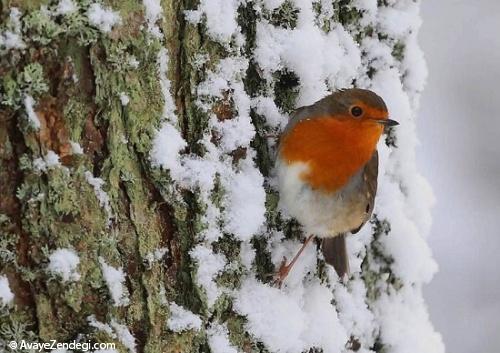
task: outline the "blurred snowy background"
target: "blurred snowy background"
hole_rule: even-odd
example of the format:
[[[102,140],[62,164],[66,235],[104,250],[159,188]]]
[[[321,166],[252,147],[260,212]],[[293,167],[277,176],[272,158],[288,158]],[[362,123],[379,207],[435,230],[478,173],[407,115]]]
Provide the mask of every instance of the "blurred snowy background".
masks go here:
[[[435,258],[439,262],[440,270],[426,290],[426,295],[430,309],[431,319],[437,330],[441,332],[449,353],[498,353],[500,348],[500,151],[498,147],[500,139],[500,0],[455,0],[423,1],[421,12],[424,23],[420,31],[420,44],[425,53],[429,71],[428,83],[422,97],[418,126],[421,145],[417,151],[420,169],[432,184],[437,200],[433,215],[434,222],[429,239]]]

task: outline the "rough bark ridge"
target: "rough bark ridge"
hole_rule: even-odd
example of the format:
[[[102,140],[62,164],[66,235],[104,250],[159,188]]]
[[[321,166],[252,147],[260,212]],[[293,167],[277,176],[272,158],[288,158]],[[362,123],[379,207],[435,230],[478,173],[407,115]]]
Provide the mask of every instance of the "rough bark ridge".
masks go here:
[[[394,73],[412,109],[416,108],[419,88],[411,85],[412,66],[405,43],[414,40],[414,27],[403,33],[377,25],[376,10],[411,12],[419,7],[411,1],[375,1],[369,6],[360,1],[239,1],[217,2],[189,0],[113,1],[28,1],[1,1],[0,56],[0,274],[4,280],[3,293],[12,292],[14,299],[0,301],[0,345],[12,340],[116,342],[119,352],[249,352],[296,351],[294,346],[286,349],[256,332],[248,321],[239,290],[249,275],[266,284],[279,256],[276,250],[284,240],[295,246],[302,235],[296,224],[279,213],[278,196],[271,182],[275,141],[268,136],[279,133],[288,113],[301,103],[310,103],[317,91],[299,64],[272,55],[259,36],[271,35],[275,29],[286,31],[275,43],[280,43],[308,20],[320,39],[334,33],[340,37],[338,75],[312,77],[324,84],[324,91],[354,85],[369,87],[380,70]],[[382,238],[391,233],[390,219],[375,217],[356,254],[360,259],[349,293],[361,286],[362,304],[374,324],[364,331],[359,318],[342,318],[342,298],[337,303],[345,333],[336,344],[345,351],[399,352],[396,339],[384,335],[384,320],[377,303],[405,288],[419,293],[421,284],[430,278],[400,279],[398,263]],[[233,211],[240,207],[231,188],[246,188],[245,174],[265,191],[265,218],[258,227],[237,225],[248,215]],[[336,292],[343,291],[319,258],[309,276]],[[201,319],[179,329],[173,302],[196,314]],[[412,194],[411,188],[401,176],[393,173],[401,193]],[[301,348],[333,352],[320,341]],[[396,134],[387,137],[387,152],[399,145]],[[426,339],[440,344],[431,328]],[[384,46],[381,52],[370,51],[375,42]],[[311,18],[300,17],[305,13],[314,14]],[[422,322],[428,323],[424,308]]]

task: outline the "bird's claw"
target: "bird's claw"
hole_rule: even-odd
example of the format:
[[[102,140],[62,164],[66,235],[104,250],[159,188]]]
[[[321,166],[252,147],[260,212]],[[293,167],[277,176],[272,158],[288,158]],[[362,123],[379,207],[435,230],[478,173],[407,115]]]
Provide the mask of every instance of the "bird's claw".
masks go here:
[[[274,274],[272,282],[271,282],[273,286],[275,286],[279,288],[281,288],[284,281],[288,275],[290,271],[291,267],[290,265],[287,265],[287,258],[283,257],[279,270]]]

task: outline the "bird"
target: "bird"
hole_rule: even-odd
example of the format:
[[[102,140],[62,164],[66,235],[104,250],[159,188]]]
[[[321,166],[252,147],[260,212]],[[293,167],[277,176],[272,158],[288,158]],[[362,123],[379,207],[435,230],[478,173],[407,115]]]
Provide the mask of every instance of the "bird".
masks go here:
[[[370,218],[374,208],[374,203],[377,190],[378,162],[377,143],[386,129],[398,125],[397,121],[390,119],[387,107],[383,99],[373,91],[357,88],[351,88],[335,91],[313,104],[296,109],[280,137],[278,145],[275,164],[281,206],[300,223],[308,236],[301,248],[288,265],[284,258],[274,280],[280,287],[299,257],[310,241],[316,237],[321,239],[321,247],[326,263],[333,266],[340,279],[350,272],[345,240],[348,233],[357,233]]]

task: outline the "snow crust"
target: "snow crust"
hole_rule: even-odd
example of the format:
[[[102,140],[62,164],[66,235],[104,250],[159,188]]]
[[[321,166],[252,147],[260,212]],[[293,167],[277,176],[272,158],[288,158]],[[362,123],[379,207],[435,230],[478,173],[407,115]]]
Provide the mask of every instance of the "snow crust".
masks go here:
[[[47,268],[49,271],[60,276],[63,282],[73,281],[77,281],[80,279],[80,275],[77,270],[78,265],[81,261],[74,249],[61,248],[54,251],[49,257],[49,264]]]
[[[11,290],[9,284],[8,278],[5,276],[1,275],[0,278],[0,306],[3,306],[8,305],[13,301],[14,297],[14,295]]]
[[[207,331],[208,335],[208,342],[212,353],[238,353],[238,350],[233,346],[229,340],[228,334],[229,334],[227,327],[223,325],[217,324],[212,324]]]
[[[175,303],[170,303],[170,316],[167,322],[167,327],[174,332],[181,332],[187,330],[194,330],[199,331],[202,326],[202,322],[199,316],[196,315],[190,311],[180,306]]]
[[[55,151],[49,150],[45,156],[37,158],[33,160],[33,165],[36,170],[41,171],[45,171],[48,169],[57,168],[62,166],[60,162],[60,157],[54,152]]]
[[[34,110],[34,104],[35,104],[34,100],[31,95],[26,94],[24,100],[24,104],[26,112],[28,119],[33,126],[37,129],[40,129],[40,121],[35,111]]]
[[[108,287],[110,294],[115,306],[125,306],[129,304],[129,294],[124,282],[125,282],[125,274],[122,268],[116,268],[106,263],[103,257],[99,257],[99,261],[104,279]]]
[[[22,38],[21,27],[21,14],[20,10],[16,7],[11,7],[7,25],[7,29],[0,33],[0,49],[7,51],[14,49],[24,49],[26,46]]]
[[[110,200],[108,194],[101,187],[106,183],[102,178],[94,177],[90,171],[85,171],[84,175],[87,181],[94,189],[95,194],[99,202],[100,206],[104,209],[108,217],[108,225],[110,224],[112,216],[112,212],[110,204]]]
[[[110,7],[104,7],[99,3],[92,3],[87,12],[88,17],[90,23],[98,28],[105,33],[111,32],[112,28],[116,25],[121,23],[121,18],[118,12],[113,11]]]
[[[156,23],[158,20],[162,18],[162,10],[160,0],[143,0],[143,4],[145,9],[145,17],[148,27],[148,32],[152,34],[155,37],[160,38],[162,34],[159,27]]]
[[[70,141],[70,142],[72,149],[72,153],[75,154],[82,154],[84,153],[83,149],[80,144],[76,142]]]
[[[114,339],[118,339],[127,349],[131,353],[136,353],[136,345],[135,338],[130,331],[127,326],[117,322],[113,317],[109,324],[101,322],[96,319],[94,315],[90,315],[92,316],[87,317],[87,321],[90,326],[100,331],[105,332],[109,336]],[[108,352],[108,350],[100,350],[94,352]],[[115,350],[111,350],[111,352],[116,352]]]
[[[76,4],[71,0],[60,0],[56,8],[55,13],[57,15],[67,15],[76,12],[78,8]]]
[[[130,101],[130,99],[128,95],[124,92],[120,92],[119,98],[122,105],[123,106],[127,106]]]
[[[425,240],[431,223],[430,210],[434,201],[431,189],[415,166],[416,135],[415,122],[419,94],[424,87],[427,71],[416,37],[420,23],[418,0],[391,1],[379,6],[377,0],[354,0],[351,7],[361,15],[358,21],[346,27],[332,21],[337,11],[329,1],[318,1],[320,10],[307,0],[294,0],[289,2],[297,11],[297,23],[292,29],[270,23],[263,14],[284,5],[284,0],[258,0],[254,6],[257,16],[255,49],[247,56],[242,49],[246,39],[236,20],[240,0],[216,1],[201,0],[197,8],[184,13],[188,22],[206,25],[208,37],[226,47],[229,53],[208,70],[203,65],[211,58],[206,54],[199,54],[197,63],[205,78],[193,93],[197,98],[196,104],[208,117],[208,126],[199,142],[205,152],[201,155],[190,154],[179,126],[167,76],[168,52],[163,48],[158,55],[158,74],[164,100],[163,122],[156,135],[150,157],[153,165],[162,168],[173,182],[172,194],[182,200],[179,190],[191,190],[206,211],[190,255],[196,266],[194,277],[197,285],[206,296],[208,311],[212,311],[222,294],[233,299],[233,311],[246,318],[245,328],[252,338],[261,342],[269,352],[300,352],[315,348],[328,352],[347,352],[352,339],[360,344],[358,352],[369,353],[375,344],[383,344],[388,353],[417,352],[444,353],[444,345],[432,326],[422,296],[422,286],[431,280],[438,267]],[[265,119],[265,132],[280,133],[289,118],[278,106],[274,91],[277,71],[292,71],[300,82],[295,107],[313,103],[336,89],[356,86],[373,90],[385,99],[390,115],[402,124],[392,132],[396,147],[386,145],[383,138],[380,143],[379,189],[374,213],[380,222],[387,221],[391,228],[375,237],[369,223],[356,235],[348,238],[348,250],[351,263],[351,278],[341,283],[332,268],[326,267],[326,277],[319,281],[317,263],[322,257],[313,245],[306,248],[281,290],[257,280],[254,267],[255,251],[251,241],[255,236],[265,240],[273,264],[278,267],[284,256],[290,259],[301,246],[301,241],[286,239],[282,232],[267,228],[264,187],[275,188],[275,177],[264,178],[255,163],[256,153],[250,145],[257,132],[249,115],[252,111]],[[205,329],[212,352],[237,352],[229,340],[228,329],[223,322],[210,322],[200,315],[201,327]],[[255,96],[249,96],[242,84],[251,60],[255,60],[266,86]],[[214,250],[213,244],[224,236],[229,236],[240,242],[240,256],[236,264]],[[240,264],[244,269],[241,287],[234,291],[217,283],[218,276]],[[219,118],[214,107],[227,103],[231,108],[231,118]],[[216,204],[211,196],[216,187],[222,191],[222,201]],[[394,53],[396,44],[405,44],[398,58]],[[276,147],[276,141],[268,138],[268,148],[273,152]],[[374,282],[367,286],[368,271],[374,272]],[[178,321],[189,320],[191,313],[182,312]],[[389,270],[398,285],[389,283]],[[235,151],[244,151],[237,160],[233,158]],[[364,35],[368,27],[375,31],[374,35]],[[367,260],[369,267],[362,270],[363,260]]]
[[[205,291],[207,298],[207,303],[209,306],[213,306],[218,297],[221,293],[221,290],[214,281],[217,275],[221,273],[226,264],[226,260],[223,255],[214,253],[211,248],[200,244],[190,251],[190,254],[195,263],[198,267],[196,274],[196,281]]]

